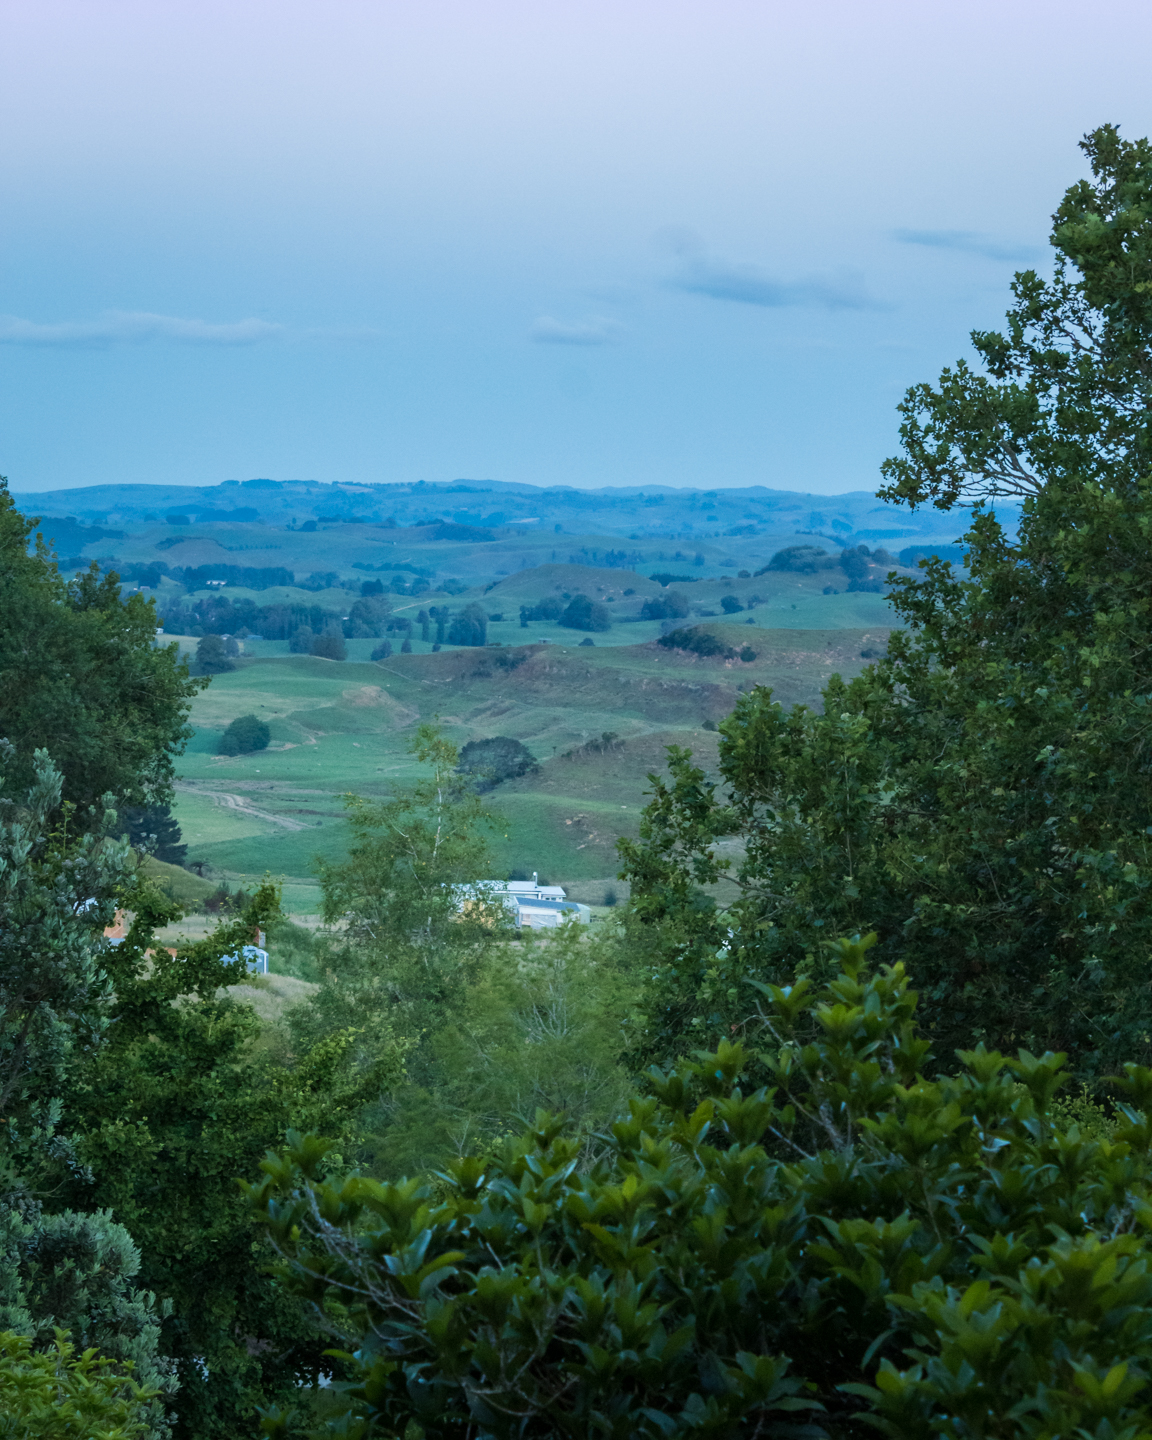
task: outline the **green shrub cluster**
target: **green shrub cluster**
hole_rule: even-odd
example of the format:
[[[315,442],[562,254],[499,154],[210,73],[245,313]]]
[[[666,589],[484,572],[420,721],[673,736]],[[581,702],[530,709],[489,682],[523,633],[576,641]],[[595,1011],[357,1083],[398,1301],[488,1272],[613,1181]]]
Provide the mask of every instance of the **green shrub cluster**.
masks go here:
[[[251,713],[237,718],[228,725],[223,734],[218,749],[218,754],[229,756],[251,753],[267,748],[271,737],[269,725]]]
[[[1113,1136],[1090,1134],[1055,1111],[1064,1057],[963,1051],[957,1073],[925,1079],[928,1046],[915,1027],[916,1000],[899,965],[869,972],[865,940],[836,946],[840,970],[827,985],[764,986],[753,1034],[651,1078],[589,1164],[559,1118],[546,1113],[488,1157],[454,1162],[442,1186],[329,1174],[324,1141],[298,1135],[249,1194],[284,1260],[283,1272],[345,1338],[349,1411],[361,1436],[624,1437],[887,1434],[902,1440],[943,1436],[1134,1436],[1144,1433],[1152,1418],[1152,1071],[1129,1065]],[[282,1412],[266,1420],[269,1435],[291,1436],[294,1417]]]

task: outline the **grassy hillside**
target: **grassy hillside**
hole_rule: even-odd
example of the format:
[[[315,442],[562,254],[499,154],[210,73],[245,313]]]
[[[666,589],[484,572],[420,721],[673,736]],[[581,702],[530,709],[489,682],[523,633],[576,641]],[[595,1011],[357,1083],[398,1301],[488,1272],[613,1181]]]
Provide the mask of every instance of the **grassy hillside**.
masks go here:
[[[382,797],[417,774],[406,747],[418,721],[438,717],[456,743],[501,733],[522,740],[540,762],[540,771],[499,787],[489,799],[506,822],[494,837],[498,871],[537,871],[555,882],[607,886],[616,871],[615,838],[634,833],[650,770],[662,768],[666,744],[685,744],[712,764],[717,736],[701,727],[728,714],[740,689],[768,684],[785,704],[817,702],[821,684],[834,671],[853,675],[864,665],[860,650],[883,643],[887,630],[772,630],[714,623],[709,628],[732,645],[754,640],[758,658],[747,664],[670,651],[654,643],[584,647],[561,631],[564,643],[398,655],[378,664],[281,655],[242,661],[236,671],[218,676],[194,704],[195,737],[182,763],[176,810],[192,859],[234,879],[269,871],[292,878],[285,896],[290,908],[304,910],[316,896],[309,883],[315,856],[341,856],[347,839],[340,796],[347,791]],[[221,732],[231,720],[250,711],[269,722],[273,739],[267,751],[230,758],[215,754]],[[617,737],[604,749],[589,748],[607,732]]]

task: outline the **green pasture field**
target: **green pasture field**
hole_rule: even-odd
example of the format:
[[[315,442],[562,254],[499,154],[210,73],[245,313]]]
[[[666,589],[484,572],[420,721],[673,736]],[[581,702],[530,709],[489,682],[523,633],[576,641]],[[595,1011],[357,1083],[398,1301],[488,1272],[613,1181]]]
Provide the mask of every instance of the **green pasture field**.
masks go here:
[[[717,735],[700,727],[729,713],[740,690],[768,684],[783,704],[818,703],[821,684],[835,671],[848,676],[862,669],[861,648],[884,645],[889,627],[842,629],[763,628],[709,621],[709,628],[731,645],[753,644],[758,656],[752,663],[705,659],[648,643],[582,647],[573,635],[558,629],[555,643],[403,654],[375,664],[356,652],[376,642],[351,641],[346,662],[278,653],[242,660],[234,671],[217,676],[193,703],[195,735],[180,765],[176,810],[193,861],[206,861],[209,875],[247,883],[267,871],[287,879],[286,907],[303,913],[316,905],[315,859],[340,859],[349,840],[341,796],[350,791],[382,799],[415,780],[419,769],[406,750],[418,722],[438,718],[455,743],[503,733],[523,741],[541,763],[538,772],[500,786],[488,798],[503,821],[492,837],[496,872],[535,871],[557,884],[609,886],[616,871],[615,839],[635,832],[650,770],[662,770],[667,744],[684,744],[713,768]],[[269,722],[270,748],[252,755],[224,757],[215,753],[226,724],[249,712]],[[597,750],[606,731],[617,738]]]

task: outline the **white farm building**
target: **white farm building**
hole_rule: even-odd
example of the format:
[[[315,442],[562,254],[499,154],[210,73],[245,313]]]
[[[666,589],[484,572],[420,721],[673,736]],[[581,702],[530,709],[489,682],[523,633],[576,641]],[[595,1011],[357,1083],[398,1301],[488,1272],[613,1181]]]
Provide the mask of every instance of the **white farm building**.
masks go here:
[[[559,886],[540,885],[534,875],[532,881],[483,881],[456,887],[462,908],[472,896],[500,903],[510,912],[517,929],[530,928],[534,929],[557,928],[570,917],[587,924],[592,915],[588,906],[567,900],[565,890]]]

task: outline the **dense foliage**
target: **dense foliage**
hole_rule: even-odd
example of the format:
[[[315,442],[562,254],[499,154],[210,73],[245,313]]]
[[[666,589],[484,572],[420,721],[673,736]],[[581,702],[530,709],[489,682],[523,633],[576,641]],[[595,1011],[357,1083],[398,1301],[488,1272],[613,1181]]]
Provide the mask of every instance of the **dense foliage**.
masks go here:
[[[235,1183],[292,1124],[321,1122],[339,1133],[364,1096],[348,1059],[356,1033],[328,1033],[312,1046],[278,1054],[261,1045],[261,1026],[250,1006],[236,1003],[225,988],[247,978],[240,948],[275,915],[276,892],[265,885],[242,915],[231,912],[208,938],[170,950],[154,943],[154,931],[181,914],[181,908],[143,882],[130,895],[134,918],[125,940],[102,957],[110,988],[105,1041],[75,1057],[61,1111],[81,1162],[56,1182],[76,1209],[111,1210],[141,1251],[140,1282],[170,1302],[161,1327],[161,1345],[177,1366],[176,1436],[192,1440],[232,1440],[261,1398],[289,1392],[324,1365],[318,1336],[299,1307],[269,1278],[241,1204]]]
[[[156,616],[152,605],[137,594],[121,599],[116,574],[101,575],[95,565],[66,584],[43,546],[28,554],[28,540],[36,525],[16,510],[4,482],[0,479],[0,735],[17,747],[9,782],[23,790],[33,783],[33,751],[46,748],[63,775],[63,798],[76,807],[74,823],[87,824],[89,811],[110,791],[129,806],[163,803],[170,799],[173,764],[191,733],[187,721],[190,702],[201,683],[191,680],[175,646],[156,645]]]
[[[0,1332],[0,1413],[7,1440],[113,1440],[139,1440],[148,1434],[148,1409],[154,1393],[134,1382],[130,1366],[118,1366],[89,1348],[80,1354],[62,1331],[51,1349],[34,1350],[28,1337],[9,1332]]]
[[[42,751],[33,760],[34,785],[22,796],[7,778],[22,769],[12,746],[0,741],[0,1100],[0,1328],[53,1348],[57,1329],[70,1330],[83,1347],[96,1347],[108,1359],[135,1365],[137,1377],[154,1392],[144,1408],[152,1435],[163,1435],[165,1403],[173,1389],[171,1366],[160,1352],[160,1327],[165,1308],[137,1285],[140,1256],[128,1232],[108,1214],[63,1210],[62,1177],[84,1175],[79,1136],[65,1113],[64,1098],[78,1063],[106,1044],[112,1023],[113,985],[101,966],[102,930],[113,919],[116,891],[126,883],[133,863],[128,846],[105,839],[116,818],[109,809],[85,829],[69,835],[70,810],[61,807],[62,778]]]
[[[820,940],[830,932],[878,931],[891,955],[904,961],[928,1002],[927,1026],[942,1055],[983,1037],[991,1046],[1065,1050],[1088,1077],[1106,1073],[1125,1059],[1152,1059],[1152,997],[1142,960],[1152,942],[1152,769],[1147,737],[1152,671],[1147,637],[1152,605],[1152,482],[1119,453],[1129,432],[1116,428],[1113,459],[1069,470],[1056,465],[1026,501],[1014,539],[989,510],[977,509],[967,536],[967,578],[939,559],[925,562],[921,578],[894,580],[891,598],[907,629],[893,633],[886,654],[849,685],[834,677],[825,690],[823,713],[785,712],[763,688],[743,697],[721,728],[720,789],[677,751],[644,820],[640,842],[623,847],[633,890],[633,942],[653,963],[641,1052],[662,1059],[741,1025],[749,1012],[751,981],[819,968]],[[1056,359],[1032,345],[1036,334],[1054,345],[1070,304],[1093,334],[1111,337],[1114,312],[1142,325],[1146,307],[1137,270],[1127,272],[1134,293],[1124,302],[1118,267],[1102,291],[1100,247],[1129,244],[1135,257],[1152,233],[1152,205],[1131,208],[1152,182],[1145,145],[1115,148],[1101,131],[1087,145],[1096,167],[1096,187],[1075,186],[1058,215],[1054,242],[1082,277],[1046,287],[1021,278],[1031,309],[1013,312],[1004,351],[1016,357],[1019,406],[1031,413],[1028,386],[1044,388]],[[1066,341],[1082,400],[1095,384],[1099,406],[1125,389],[1113,371],[1145,354],[1132,327],[1109,340],[1109,355]],[[999,411],[966,409],[972,397],[943,385],[938,413],[961,430]],[[735,899],[721,914],[700,889],[727,873],[736,883]],[[1070,225],[1070,205],[1106,217],[1121,192],[1133,203],[1118,220]],[[1056,423],[1087,425],[1073,408],[1034,422],[1034,443]],[[714,847],[721,835],[740,837],[739,858],[730,865]],[[920,440],[906,435],[910,465],[927,466]]]
[[[445,1184],[384,1184],[331,1170],[324,1141],[296,1136],[285,1154],[268,1162],[251,1198],[285,1260],[284,1272],[343,1338],[356,1379],[345,1400],[359,1435],[449,1437],[857,1436],[878,1431],[896,1437],[1137,1436],[1152,1422],[1152,1203],[1152,1071],[1128,1066],[1123,1120],[1112,1140],[1092,1139],[1060,1112],[1061,1058],[965,1051],[956,1075],[926,1081],[912,995],[900,965],[868,973],[865,942],[837,946],[841,970],[827,986],[763,987],[751,1048],[728,1043],[652,1080],[612,1129],[601,1158],[583,1166],[561,1119],[544,1113],[491,1157],[453,1163]],[[265,1424],[273,1437],[294,1434],[294,1417],[281,1412]]]

